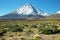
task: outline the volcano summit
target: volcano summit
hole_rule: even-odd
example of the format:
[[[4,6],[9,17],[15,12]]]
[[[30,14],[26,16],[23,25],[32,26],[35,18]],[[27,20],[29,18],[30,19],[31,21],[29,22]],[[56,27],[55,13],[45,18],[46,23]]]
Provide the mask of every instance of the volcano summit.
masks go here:
[[[35,18],[44,18],[45,16],[44,12],[41,10],[37,8],[30,4],[26,4],[24,5],[18,9],[5,15],[1,16],[0,19],[21,19],[32,18],[32,19]]]

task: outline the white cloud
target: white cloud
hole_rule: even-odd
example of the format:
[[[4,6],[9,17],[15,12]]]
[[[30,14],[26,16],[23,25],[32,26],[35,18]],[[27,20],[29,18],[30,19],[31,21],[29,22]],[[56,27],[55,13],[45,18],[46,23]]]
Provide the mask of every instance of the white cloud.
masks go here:
[[[59,14],[60,14],[60,11],[55,12]]]

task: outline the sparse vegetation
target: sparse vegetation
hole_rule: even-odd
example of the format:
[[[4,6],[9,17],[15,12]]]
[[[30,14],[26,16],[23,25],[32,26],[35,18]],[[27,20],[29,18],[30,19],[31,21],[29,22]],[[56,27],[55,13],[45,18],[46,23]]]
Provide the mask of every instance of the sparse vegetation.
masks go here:
[[[16,40],[42,40],[43,37],[43,34],[46,35],[48,34],[50,36],[50,35],[59,34],[60,33],[60,29],[59,28],[60,28],[60,22],[58,21],[58,22],[50,22],[50,21],[49,22],[41,22],[41,21],[36,21],[36,22],[35,21],[16,21],[16,22],[8,22],[8,21],[7,22],[0,22],[0,38],[1,40],[8,40],[9,38],[10,40],[15,40],[16,39]],[[7,36],[8,38],[6,38]],[[53,39],[53,37],[51,37]],[[59,38],[58,40],[60,40]],[[56,38],[54,37],[54,38]],[[42,36],[41,36],[42,35]],[[3,38],[2,37],[3,37]]]
[[[59,27],[53,24],[48,25],[48,24],[44,26],[42,25],[41,29],[40,27],[39,29],[40,33],[47,34],[53,34],[60,33],[58,31],[59,29],[57,28]]]

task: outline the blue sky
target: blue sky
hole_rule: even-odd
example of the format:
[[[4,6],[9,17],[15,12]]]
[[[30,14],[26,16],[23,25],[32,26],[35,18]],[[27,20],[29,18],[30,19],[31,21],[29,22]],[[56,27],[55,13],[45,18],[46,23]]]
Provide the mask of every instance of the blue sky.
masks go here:
[[[60,0],[0,0],[0,16],[4,15],[17,9],[27,3],[29,3],[38,8],[45,12],[50,13],[50,14],[60,10]]]

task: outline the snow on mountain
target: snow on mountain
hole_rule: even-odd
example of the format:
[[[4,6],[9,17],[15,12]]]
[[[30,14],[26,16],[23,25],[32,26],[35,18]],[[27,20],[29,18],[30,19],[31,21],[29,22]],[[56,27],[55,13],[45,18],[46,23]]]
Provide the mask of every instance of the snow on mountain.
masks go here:
[[[17,13],[20,14],[32,14],[33,12],[33,11],[32,7],[28,4],[29,5],[25,5],[17,10]]]
[[[35,7],[30,4],[25,4],[25,5],[16,10],[9,13],[0,17],[0,19],[14,19],[19,18],[17,19],[26,18],[46,18],[44,17],[49,15],[48,14],[39,9]]]
[[[30,4],[25,4],[25,5],[18,9],[17,12],[18,14],[29,15],[29,14],[38,15],[44,14],[44,12],[43,11],[38,9]]]
[[[43,13],[45,14],[40,14],[44,16],[48,16],[51,15],[45,12]]]

